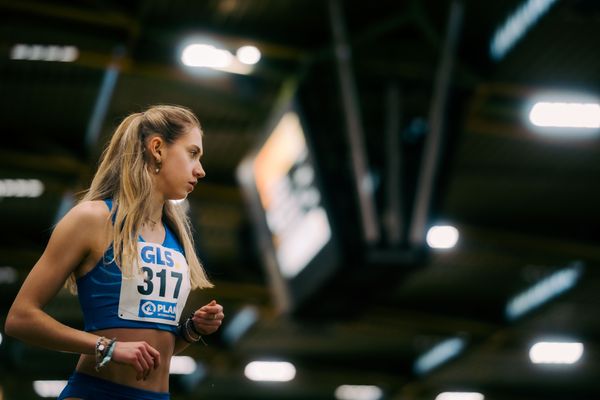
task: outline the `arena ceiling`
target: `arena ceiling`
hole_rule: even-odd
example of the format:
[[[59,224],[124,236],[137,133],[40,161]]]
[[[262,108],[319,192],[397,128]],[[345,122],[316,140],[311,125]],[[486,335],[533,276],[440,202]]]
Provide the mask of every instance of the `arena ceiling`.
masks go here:
[[[0,323],[22,281],[43,250],[56,219],[89,182],[104,144],[121,117],[155,103],[186,105],[198,115],[203,127],[206,177],[189,199],[190,213],[197,232],[198,250],[217,288],[193,295],[191,307],[215,298],[225,305],[228,321],[219,334],[187,352],[203,367],[191,378],[172,377],[173,399],[333,399],[336,388],[343,384],[379,386],[383,399],[426,400],[446,391],[475,391],[490,399],[590,399],[600,393],[598,351],[599,262],[600,144],[597,130],[586,138],[542,135],[526,123],[526,109],[536,97],[549,92],[598,94],[600,65],[600,5],[595,0],[558,0],[500,61],[490,58],[489,46],[494,33],[523,2],[512,0],[497,2],[433,0],[377,1],[273,0],[0,1],[0,119],[1,123],[0,174],[5,189],[0,200],[1,237],[0,246]],[[318,171],[339,254],[334,272],[318,286],[295,312],[280,313],[249,208],[236,177],[237,166],[265,135],[280,99],[294,98],[306,121],[306,133]],[[34,399],[32,380],[65,378],[73,368],[75,357],[28,347],[4,336],[0,348],[0,382],[5,398]],[[259,48],[263,55],[252,74],[202,73],[184,68],[179,60],[182,43],[192,36],[210,38],[231,51],[248,43]],[[572,367],[532,365],[527,352],[535,341],[554,338],[570,339],[584,343],[584,357]],[[565,273],[575,274],[575,285],[519,319],[506,316],[507,305],[515,296],[548,281],[560,286]],[[256,359],[283,359],[296,365],[296,379],[287,383],[258,384],[244,377],[244,365]],[[18,44],[76,46],[79,55],[72,63],[13,59]],[[438,223],[450,223],[460,231],[459,244],[449,251],[435,251],[424,245],[422,228]],[[414,370],[421,356],[443,343],[460,343],[460,353],[428,373]],[[66,324],[82,324],[77,300],[64,292],[48,306],[48,312]],[[45,186],[40,197],[8,197],[7,181],[37,179]],[[235,316],[244,309],[259,318],[239,340],[232,341],[224,333]],[[369,179],[357,196],[357,177]],[[366,235],[365,219],[373,231]]]

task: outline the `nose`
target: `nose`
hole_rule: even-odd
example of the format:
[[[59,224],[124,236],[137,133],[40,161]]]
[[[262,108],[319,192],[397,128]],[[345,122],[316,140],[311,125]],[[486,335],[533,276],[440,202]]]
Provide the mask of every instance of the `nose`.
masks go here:
[[[206,173],[201,163],[199,161],[193,171],[195,177],[198,179],[204,178],[206,175]]]

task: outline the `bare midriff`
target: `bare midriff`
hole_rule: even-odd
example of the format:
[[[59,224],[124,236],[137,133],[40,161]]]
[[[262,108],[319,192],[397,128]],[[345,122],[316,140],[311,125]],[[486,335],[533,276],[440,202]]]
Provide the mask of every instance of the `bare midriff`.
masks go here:
[[[95,355],[82,354],[76,367],[76,371],[120,384],[141,389],[157,392],[169,392],[169,364],[174,351],[176,337],[168,331],[149,329],[116,328],[96,331],[92,333],[111,339],[115,337],[117,341],[126,342],[133,342],[144,341],[157,350],[160,354],[160,364],[158,368],[151,371],[145,380],[136,380],[137,372],[131,365],[122,364],[112,361],[102,367],[98,373],[95,369],[96,362]]]

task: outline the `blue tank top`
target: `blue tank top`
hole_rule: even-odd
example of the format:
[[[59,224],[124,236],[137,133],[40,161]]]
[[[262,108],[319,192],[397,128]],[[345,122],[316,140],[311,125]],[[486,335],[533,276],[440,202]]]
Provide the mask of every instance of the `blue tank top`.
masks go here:
[[[185,259],[183,247],[175,235],[165,223],[165,238],[162,244],[145,242],[141,236],[138,237],[138,260],[142,271],[131,278],[124,278],[115,261],[112,243],[92,270],[77,280],[78,296],[84,319],[84,331],[91,331],[112,328],[139,328],[164,330],[176,333],[179,320],[190,290],[189,268]],[[112,199],[106,199],[107,208],[112,209]]]

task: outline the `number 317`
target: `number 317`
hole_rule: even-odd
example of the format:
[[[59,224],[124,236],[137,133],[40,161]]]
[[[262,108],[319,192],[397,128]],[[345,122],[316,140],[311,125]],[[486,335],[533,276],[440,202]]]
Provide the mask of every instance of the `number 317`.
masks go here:
[[[154,274],[152,269],[148,267],[142,267],[142,270],[145,274],[144,285],[137,285],[138,292],[143,295],[150,295],[154,290]],[[156,277],[158,277],[160,282],[159,293],[159,297],[165,297],[166,287],[167,273],[167,269],[162,269],[160,272],[156,273]],[[170,272],[171,279],[172,278],[178,279],[174,290],[173,298],[178,298],[182,280],[182,273],[171,271]]]

